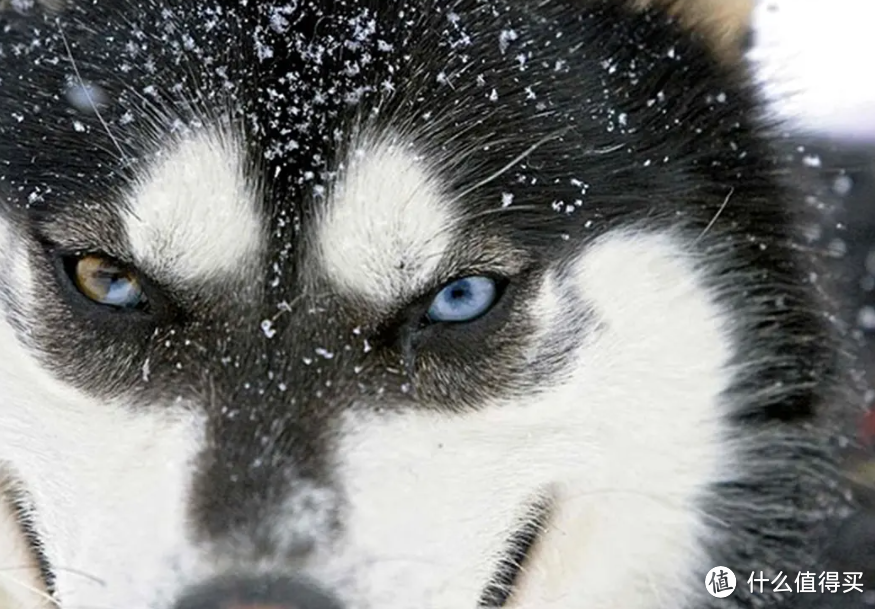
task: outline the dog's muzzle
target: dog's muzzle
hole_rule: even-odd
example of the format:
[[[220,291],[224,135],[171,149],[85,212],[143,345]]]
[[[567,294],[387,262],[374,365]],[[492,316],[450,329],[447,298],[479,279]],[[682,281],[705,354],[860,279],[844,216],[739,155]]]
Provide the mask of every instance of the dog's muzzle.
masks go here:
[[[259,576],[250,578],[244,577],[222,578],[199,586],[188,593],[175,605],[174,609],[343,609],[342,605],[328,594],[310,583],[292,578]]]

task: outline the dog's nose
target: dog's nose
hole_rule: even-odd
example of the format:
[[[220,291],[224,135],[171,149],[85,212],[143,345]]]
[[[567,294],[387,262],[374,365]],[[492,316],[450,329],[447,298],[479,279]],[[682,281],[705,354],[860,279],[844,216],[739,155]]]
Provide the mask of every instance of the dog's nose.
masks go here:
[[[330,595],[311,583],[297,579],[282,577],[224,577],[198,586],[190,591],[175,605],[174,609],[343,609],[342,605]]]

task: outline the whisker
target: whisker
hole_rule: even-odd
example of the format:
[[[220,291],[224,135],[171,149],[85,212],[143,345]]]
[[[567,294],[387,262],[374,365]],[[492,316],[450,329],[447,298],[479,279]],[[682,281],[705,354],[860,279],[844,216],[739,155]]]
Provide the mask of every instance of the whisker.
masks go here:
[[[32,567],[10,567],[6,568],[0,568],[0,580],[25,590],[41,599],[51,605],[56,607],[60,607],[59,602],[46,592],[10,574],[13,571],[30,571]]]
[[[493,181],[500,177],[524,160],[546,143],[558,139],[566,133],[570,131],[572,127],[567,127],[554,132],[546,136],[532,145],[509,162],[503,167],[455,196],[449,203],[453,203],[463,198],[472,192]]]
[[[704,236],[710,231],[728,204],[734,192],[735,188],[731,187],[723,202],[717,211],[703,230],[693,243],[694,245],[699,243]]]
[[[120,159],[127,164],[128,158],[120,144],[111,131],[108,124],[104,119],[100,111],[82,77],[77,64],[72,54],[72,50],[61,23],[60,18],[56,18],[55,22],[64,45],[66,53],[79,85],[83,91],[96,116],[110,139],[120,154]]]

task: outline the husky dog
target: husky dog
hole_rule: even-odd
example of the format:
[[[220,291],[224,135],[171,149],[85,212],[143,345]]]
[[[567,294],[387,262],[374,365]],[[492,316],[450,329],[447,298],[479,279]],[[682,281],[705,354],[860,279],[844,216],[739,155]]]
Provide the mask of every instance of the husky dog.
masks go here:
[[[59,13],[11,4],[0,29],[0,455],[5,502],[0,519],[0,574],[6,608],[280,609],[629,609],[788,606],[793,597],[749,592],[748,573],[815,571],[830,524],[849,501],[837,475],[839,431],[857,402],[845,341],[800,228],[805,196],[782,157],[739,52],[750,8],[748,1],[534,0],[78,0]],[[728,598],[712,598],[704,581],[715,566],[733,570],[739,585]]]

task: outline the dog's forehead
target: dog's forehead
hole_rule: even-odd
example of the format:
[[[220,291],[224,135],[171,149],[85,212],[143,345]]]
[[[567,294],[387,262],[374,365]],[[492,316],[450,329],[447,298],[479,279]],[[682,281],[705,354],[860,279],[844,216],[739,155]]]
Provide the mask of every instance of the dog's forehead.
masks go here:
[[[320,2],[301,3],[294,11],[215,1],[196,9],[172,1],[148,23],[136,13],[124,14],[124,27],[110,8],[89,7],[89,20],[104,17],[119,31],[109,40],[93,41],[74,13],[45,38],[69,62],[80,62],[65,86],[83,94],[68,96],[80,145],[93,146],[96,161],[108,150],[111,156],[135,157],[120,189],[123,201],[112,201],[120,216],[123,235],[97,235],[95,241],[124,242],[122,255],[160,283],[183,288],[210,285],[218,289],[227,279],[242,279],[255,285],[271,275],[283,288],[295,291],[302,272],[285,268],[291,259],[305,262],[306,274],[338,291],[385,308],[412,298],[433,281],[436,271],[458,236],[459,206],[451,194],[451,174],[434,166],[444,160],[436,152],[444,129],[416,124],[416,114],[450,115],[429,104],[392,94],[390,88],[415,67],[416,78],[428,83],[424,99],[446,85],[430,79],[461,60],[457,57],[422,57],[415,42],[417,24],[444,19],[423,14],[416,3],[401,3],[407,18],[388,30],[383,8],[352,5],[327,8]],[[212,67],[191,81],[176,66],[196,59]],[[176,24],[189,11],[208,18],[206,24],[181,33]],[[93,72],[93,66],[104,65],[108,47],[114,49],[114,73]],[[229,46],[215,42],[225,36],[235,40],[251,30],[257,40]],[[77,202],[92,203],[106,193],[87,191]],[[480,136],[472,133],[456,139],[459,146]],[[403,103],[411,106],[400,112],[385,107]],[[91,101],[99,103],[102,115],[91,112]],[[430,129],[427,139],[414,135]],[[107,83],[104,92],[91,85]],[[417,144],[429,139],[427,150]],[[484,143],[495,135],[484,132]]]
[[[10,175],[35,184],[46,180],[33,167],[59,167],[51,196],[86,207],[100,201],[121,214],[123,256],[166,283],[220,283],[229,277],[262,278],[304,255],[308,272],[330,281],[330,289],[349,292],[383,306],[421,293],[447,256],[487,242],[493,234],[466,240],[466,220],[482,218],[479,228],[506,225],[537,204],[540,216],[553,218],[556,210],[577,210],[588,187],[585,164],[562,161],[571,152],[562,137],[574,120],[552,109],[550,79],[564,77],[569,50],[553,44],[552,26],[527,32],[523,13],[512,4],[496,3],[502,18],[479,19],[487,4],[466,1],[450,10],[423,11],[420,4],[324,6],[321,2],[299,3],[295,11],[216,0],[195,6],[167,0],[165,10],[147,13],[101,5],[73,5],[69,19],[38,30],[40,46],[25,52],[39,55],[21,78],[7,80],[24,98],[35,91],[75,91],[40,108],[24,105],[16,135],[31,161],[12,168]],[[586,146],[596,149],[614,141],[601,125],[576,125],[586,131]],[[297,281],[299,272],[281,268],[279,283],[287,287]],[[88,23],[104,20],[110,33],[95,35]],[[187,12],[192,28],[182,32],[177,24]],[[83,104],[83,94],[95,91],[94,82],[104,90]],[[192,63],[209,66],[190,78]],[[100,236],[95,241],[118,242],[116,235]],[[483,57],[482,65],[472,64],[473,50]],[[100,105],[101,115],[89,111],[91,100]],[[128,155],[136,162],[116,171]],[[43,146],[47,137],[58,146]]]
[[[326,183],[313,215],[295,244],[307,263],[307,275],[354,299],[363,299],[380,307],[389,307],[417,295],[419,290],[429,286],[457,235],[457,217],[440,176],[406,138],[377,138],[359,136]],[[279,196],[281,208],[270,217],[264,203],[259,172],[247,168],[243,137],[232,129],[210,127],[169,144],[153,157],[128,191],[121,209],[124,237],[136,266],[163,282],[182,286],[220,284],[226,278],[258,283],[272,263],[273,248],[267,247],[271,226],[300,204],[294,192]]]

